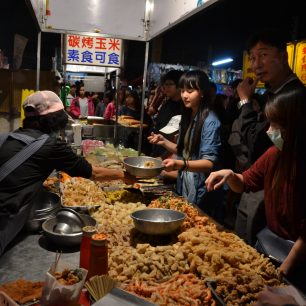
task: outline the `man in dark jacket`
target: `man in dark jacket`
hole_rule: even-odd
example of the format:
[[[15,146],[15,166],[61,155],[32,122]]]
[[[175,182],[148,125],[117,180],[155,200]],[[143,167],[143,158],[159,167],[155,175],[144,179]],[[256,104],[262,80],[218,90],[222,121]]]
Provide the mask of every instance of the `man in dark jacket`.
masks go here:
[[[155,125],[152,131],[153,132],[158,134],[159,130],[166,126],[172,117],[177,115],[181,115],[182,109],[182,102],[180,90],[178,86],[179,80],[183,73],[183,71],[175,70],[171,70],[164,75],[162,85],[164,88],[164,92],[167,98],[167,100],[162,104],[157,113],[155,121]],[[167,157],[169,153],[162,147],[157,145],[153,145],[152,150],[151,156],[156,157],[162,157],[163,159]],[[166,138],[169,139],[169,135],[165,135]]]
[[[248,158],[251,165],[273,144],[266,133],[269,125],[265,117],[259,119],[250,102],[258,81],[264,82],[267,89],[265,96],[267,100],[272,96],[301,87],[305,88],[303,84],[293,72],[288,63],[288,55],[286,47],[286,41],[279,30],[266,29],[251,36],[247,43],[247,51],[249,55],[250,63],[252,69],[255,74],[255,81],[248,77],[238,85],[237,89],[240,99],[238,106],[241,107],[241,113],[239,119],[241,122],[241,131],[243,139],[248,149],[249,154]],[[263,213],[263,193],[255,194],[243,194],[238,209],[235,229],[238,235],[245,239],[248,243],[253,244],[255,241],[255,234],[264,226],[265,222]]]

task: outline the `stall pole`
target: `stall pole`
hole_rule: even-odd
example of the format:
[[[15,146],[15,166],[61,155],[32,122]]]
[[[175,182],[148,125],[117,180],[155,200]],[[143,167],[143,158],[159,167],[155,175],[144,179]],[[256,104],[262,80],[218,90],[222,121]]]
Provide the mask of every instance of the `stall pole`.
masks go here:
[[[119,78],[120,76],[120,68],[116,70],[116,76],[115,93],[115,108],[116,106],[115,119],[114,136],[114,146],[118,147],[120,140],[119,142],[118,123],[118,112],[119,108],[118,101],[118,93],[120,82]]]
[[[60,60],[61,66],[63,72],[64,80],[64,88],[65,90],[66,80],[67,79],[66,72],[66,66],[67,64],[65,60],[64,62],[64,43],[65,37],[62,33],[61,35],[61,49],[60,49],[61,51],[60,56],[61,56]],[[66,98],[66,93],[65,95],[65,100]],[[62,102],[65,104],[65,101]],[[57,66],[56,69],[57,71]]]
[[[141,120],[141,121],[139,129],[139,133],[138,152],[139,157],[141,153],[143,128],[144,112],[144,104],[146,87],[147,71],[148,64],[149,46],[149,41],[146,41],[145,57],[144,70],[143,79],[142,98]]]
[[[38,32],[37,43],[37,63],[36,80],[36,91],[38,91],[40,86],[40,65],[41,49],[41,32],[42,31]]]

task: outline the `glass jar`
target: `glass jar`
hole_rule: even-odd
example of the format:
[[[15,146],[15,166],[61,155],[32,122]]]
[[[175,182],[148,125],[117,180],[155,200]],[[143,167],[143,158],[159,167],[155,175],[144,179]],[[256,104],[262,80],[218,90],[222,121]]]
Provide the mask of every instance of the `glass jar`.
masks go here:
[[[108,274],[108,248],[107,243],[108,243],[106,234],[98,233],[97,233],[92,236],[91,245],[91,253],[89,266],[88,277],[89,278],[96,275],[104,275]]]
[[[90,258],[91,244],[92,235],[96,233],[96,227],[92,226],[86,226],[82,228],[82,237],[80,249],[80,262],[79,264],[80,268],[89,269]]]

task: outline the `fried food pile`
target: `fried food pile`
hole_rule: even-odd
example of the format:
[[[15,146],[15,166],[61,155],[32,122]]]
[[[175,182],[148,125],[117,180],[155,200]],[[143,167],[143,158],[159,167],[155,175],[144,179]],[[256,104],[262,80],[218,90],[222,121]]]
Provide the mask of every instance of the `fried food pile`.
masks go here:
[[[55,193],[59,192],[59,179],[55,176],[51,176],[53,177],[48,177],[43,183],[43,187],[49,191],[51,192],[55,192]]]
[[[61,184],[61,188],[63,203],[66,206],[91,206],[100,205],[105,202],[105,197],[104,193],[98,185],[94,182],[88,179],[76,177],[74,177],[66,180]]]
[[[155,162],[153,161],[146,161],[144,164],[144,168],[152,168],[156,167]]]
[[[76,269],[72,270],[68,269],[65,269],[61,272],[56,272],[54,275],[54,276],[57,280],[57,281],[63,285],[73,285],[77,283],[82,280],[83,277],[80,269]]]
[[[0,291],[3,291],[15,301],[20,304],[22,304],[40,299],[42,294],[43,282],[37,281],[39,282],[34,282],[23,279],[18,279],[18,280],[4,284],[0,286]]]
[[[103,229],[109,236],[109,276],[122,283],[124,288],[160,305],[214,305],[214,301],[210,299],[211,293],[204,282],[214,278],[217,286],[216,290],[223,299],[227,305],[250,305],[256,300],[258,292],[262,290],[265,285],[272,286],[279,286],[281,282],[277,271],[271,262],[253,248],[249,246],[235,234],[226,232],[220,229],[208,217],[199,215],[198,210],[190,205],[182,197],[168,196],[152,201],[149,207],[170,208],[184,212],[187,216],[178,236],[151,236],[138,233],[134,228],[130,216],[130,212],[143,208],[143,204],[125,204],[117,202],[112,205],[104,204],[93,216],[101,222]],[[200,287],[204,295],[195,295],[192,290],[178,284],[190,282],[194,283],[196,293]],[[177,286],[177,292],[172,291],[173,286]]]
[[[124,126],[131,127],[138,127],[140,125],[140,121],[133,118],[134,117],[128,116],[118,116],[118,123]]]
[[[205,283],[193,274],[189,273],[190,274],[180,274],[162,282],[149,281],[147,282],[138,281],[132,282],[128,285],[122,287],[124,289],[146,298],[155,303],[161,306],[174,305],[216,305],[216,304],[212,297],[210,289],[206,287]]]
[[[215,226],[208,217],[204,216],[200,216],[198,210],[191,206],[185,199],[181,197],[166,196],[162,196],[157,199],[152,201],[148,207],[151,208],[163,208],[177,210],[182,212],[186,214],[186,217],[183,223],[182,227],[182,231],[197,226],[201,227],[206,225]]]
[[[124,189],[119,189],[121,190],[107,191],[105,193],[105,201],[110,204],[115,204],[115,202],[126,203],[134,203],[141,202],[142,198],[141,194],[134,193]]]

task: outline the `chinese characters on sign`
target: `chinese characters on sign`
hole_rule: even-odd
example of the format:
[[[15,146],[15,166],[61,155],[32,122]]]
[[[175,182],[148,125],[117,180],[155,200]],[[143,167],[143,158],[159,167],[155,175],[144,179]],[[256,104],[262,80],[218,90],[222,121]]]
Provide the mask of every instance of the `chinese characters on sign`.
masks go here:
[[[298,77],[303,83],[305,86],[306,84],[306,41],[301,41],[303,42],[299,42],[296,46],[295,66],[295,72]]]
[[[65,63],[68,64],[77,64],[86,65],[103,66],[120,67],[121,61],[121,57],[122,43],[121,39],[100,37],[78,35],[70,34],[66,34],[66,40]]]

